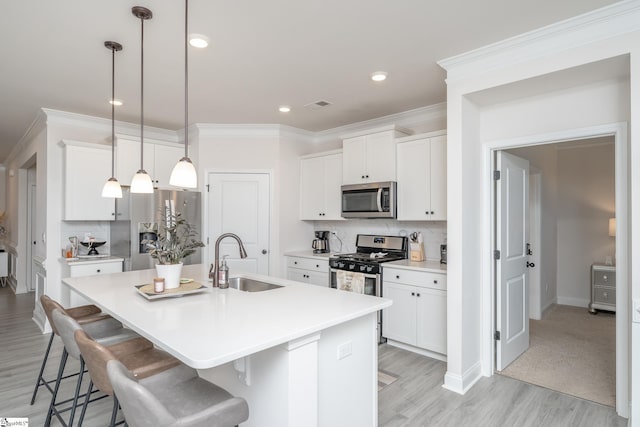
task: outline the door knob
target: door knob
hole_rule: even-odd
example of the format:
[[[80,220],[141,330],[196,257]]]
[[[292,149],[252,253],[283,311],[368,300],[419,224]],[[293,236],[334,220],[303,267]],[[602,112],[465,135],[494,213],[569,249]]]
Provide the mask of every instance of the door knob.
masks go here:
[[[264,249],[261,251],[263,255],[266,254],[267,254],[267,250],[265,249]]]

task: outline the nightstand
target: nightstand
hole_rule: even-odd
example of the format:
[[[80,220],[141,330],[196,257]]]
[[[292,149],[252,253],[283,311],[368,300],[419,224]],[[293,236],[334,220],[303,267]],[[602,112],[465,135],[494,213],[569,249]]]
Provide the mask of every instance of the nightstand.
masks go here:
[[[596,314],[598,309],[616,312],[616,266],[593,264],[591,268],[591,302],[588,307],[591,314]]]

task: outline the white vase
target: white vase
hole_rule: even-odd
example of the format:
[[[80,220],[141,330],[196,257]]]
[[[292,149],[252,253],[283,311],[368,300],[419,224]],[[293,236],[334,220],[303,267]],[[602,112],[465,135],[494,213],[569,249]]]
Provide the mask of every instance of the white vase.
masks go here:
[[[181,271],[184,263],[179,263],[177,264],[157,264],[156,269],[158,277],[165,278],[165,289],[174,289],[180,286]]]

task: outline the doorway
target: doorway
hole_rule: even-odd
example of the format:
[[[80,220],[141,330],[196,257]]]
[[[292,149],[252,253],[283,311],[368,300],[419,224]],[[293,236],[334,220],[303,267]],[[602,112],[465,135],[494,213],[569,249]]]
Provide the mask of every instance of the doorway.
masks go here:
[[[239,236],[245,247],[248,256],[244,259],[240,258],[237,243],[232,239],[225,239],[220,242],[220,262],[224,256],[231,272],[242,272],[269,275],[270,236],[271,174],[267,172],[213,172],[208,174],[207,212],[205,216],[209,243],[207,259],[214,260],[215,241],[222,233],[233,233]]]
[[[627,147],[626,122],[616,124],[572,130],[553,134],[538,135],[511,141],[502,141],[486,145],[487,163],[493,171],[494,162],[491,157],[498,151],[523,147],[544,146],[575,140],[576,147],[594,138],[608,137],[614,140],[615,166],[612,172],[615,176],[615,207],[613,211],[617,220],[618,227],[616,241],[611,243],[611,248],[615,247],[617,276],[618,287],[616,297],[617,312],[615,318],[615,384],[616,410],[622,416],[627,416],[628,410],[628,374],[629,370],[628,351],[628,286],[627,281],[628,257],[626,248],[627,212],[627,172],[626,155]],[[541,312],[549,308],[552,304],[577,305],[570,295],[558,294],[555,281],[549,283],[543,271],[541,271],[540,290],[542,297],[551,290],[552,299],[542,300]],[[486,290],[491,293],[492,319],[487,341],[491,341],[491,346],[487,346],[486,354],[491,357],[491,364],[497,372],[496,360],[499,349],[493,335],[496,330],[497,308],[495,302],[498,290],[492,285]],[[494,236],[499,225],[495,222],[497,217],[495,207],[491,207],[490,219],[492,217],[491,232]],[[491,275],[491,283],[495,284],[498,280],[498,272],[496,268]],[[590,281],[586,282],[588,297],[583,299],[583,304],[590,296],[589,291]],[[499,243],[492,241],[492,251],[497,250]],[[545,254],[543,250],[541,265],[545,265]],[[495,200],[495,190],[490,190],[493,200]],[[558,270],[550,276],[558,278]],[[542,233],[546,228],[542,219]],[[606,257],[602,256],[602,263],[606,262]],[[563,258],[558,257],[558,263]],[[588,312],[585,307],[583,312]],[[558,247],[558,251],[564,250]]]
[[[615,406],[615,312],[601,311],[597,317],[589,314],[591,298],[591,265],[613,264],[615,238],[609,235],[609,220],[615,216],[615,152],[613,137],[591,139],[500,151],[530,162],[529,185],[529,210],[528,269],[529,289],[526,300],[529,309],[530,345],[507,366],[496,365],[498,370],[503,375],[610,406]],[[615,289],[606,287],[605,292],[612,294]],[[544,217],[544,230],[540,225]],[[544,207],[540,197],[544,195]]]

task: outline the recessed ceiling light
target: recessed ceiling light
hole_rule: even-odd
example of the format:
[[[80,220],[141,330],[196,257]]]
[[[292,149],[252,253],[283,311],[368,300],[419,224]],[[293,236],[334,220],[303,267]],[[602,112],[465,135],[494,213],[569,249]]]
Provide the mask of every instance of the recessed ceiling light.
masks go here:
[[[194,47],[199,48],[205,48],[209,45],[209,40],[207,36],[199,34],[191,34],[189,38],[189,44]]]
[[[279,107],[279,111],[283,113],[287,113],[291,111],[291,107],[289,106],[284,105]]]
[[[121,106],[123,105],[123,101],[118,99],[114,99],[112,100],[110,99],[108,100],[109,104],[113,104],[115,106]]]
[[[375,81],[376,82],[380,82],[386,80],[388,74],[386,72],[382,71],[378,71],[371,74],[371,80]]]

